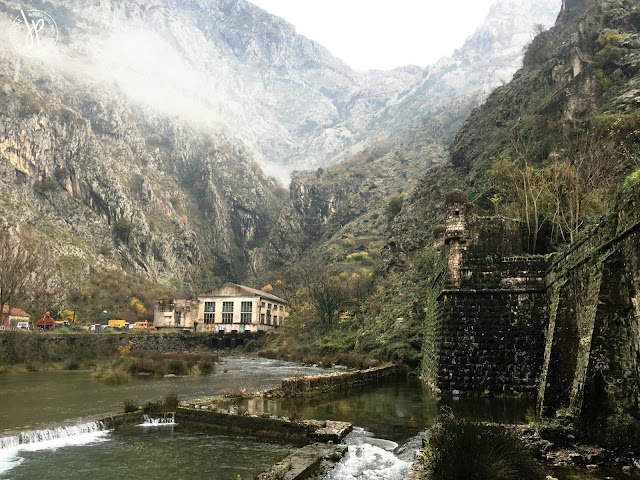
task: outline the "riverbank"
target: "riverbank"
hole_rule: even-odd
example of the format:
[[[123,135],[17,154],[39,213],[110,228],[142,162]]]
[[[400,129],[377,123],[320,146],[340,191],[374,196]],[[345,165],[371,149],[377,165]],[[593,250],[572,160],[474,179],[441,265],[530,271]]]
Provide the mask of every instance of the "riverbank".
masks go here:
[[[67,361],[73,359],[83,361],[119,355],[122,350],[127,348],[133,353],[150,351],[167,354],[172,353],[200,353],[213,350],[220,351],[232,350],[250,343],[260,336],[251,332],[223,335],[208,333],[168,333],[149,331],[110,333],[67,332],[0,331],[0,366],[33,363],[38,362],[44,364]]]
[[[465,421],[450,416],[443,419],[424,434],[422,447],[418,453],[406,480],[423,480],[465,478],[472,474],[481,475],[492,472],[495,476],[500,468],[519,473],[513,478],[534,480],[543,476],[548,480],[597,480],[618,478],[640,480],[640,464],[637,451],[629,450],[614,452],[600,446],[577,442],[574,431],[566,426],[546,426],[542,428],[530,425],[520,425]]]

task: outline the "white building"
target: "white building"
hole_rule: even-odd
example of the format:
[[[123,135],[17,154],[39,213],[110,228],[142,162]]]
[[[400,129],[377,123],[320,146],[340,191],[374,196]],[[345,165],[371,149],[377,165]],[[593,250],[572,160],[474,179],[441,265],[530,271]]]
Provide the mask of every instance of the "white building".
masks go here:
[[[200,296],[196,299],[185,299],[157,300],[154,315],[154,326],[158,329],[177,329],[204,332],[239,332],[250,331],[254,332],[268,330],[281,326],[288,315],[286,301],[276,296],[257,289],[231,283],[228,283]]]

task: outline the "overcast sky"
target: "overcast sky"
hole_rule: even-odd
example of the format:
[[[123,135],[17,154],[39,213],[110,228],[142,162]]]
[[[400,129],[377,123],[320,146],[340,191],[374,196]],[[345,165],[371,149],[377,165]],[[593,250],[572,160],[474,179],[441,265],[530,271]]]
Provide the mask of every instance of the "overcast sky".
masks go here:
[[[298,32],[325,46],[336,56],[357,70],[378,69],[388,69],[409,64],[424,66],[433,63],[440,57],[451,54],[483,22],[494,0],[325,0],[248,0],[295,25]]]

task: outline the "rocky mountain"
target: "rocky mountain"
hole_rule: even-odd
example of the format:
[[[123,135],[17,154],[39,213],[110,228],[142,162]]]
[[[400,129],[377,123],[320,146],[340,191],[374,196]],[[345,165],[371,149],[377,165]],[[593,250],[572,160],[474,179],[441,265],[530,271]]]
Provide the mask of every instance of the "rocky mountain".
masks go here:
[[[442,146],[469,109],[520,62],[521,45],[532,36],[534,23],[550,23],[558,8],[554,0],[536,0],[537,11],[523,0],[500,0],[485,23],[460,51],[426,70],[410,66],[387,72],[355,72],[315,42],[296,34],[292,25],[242,0],[152,0],[83,2],[72,0],[16,2],[0,0],[0,104],[0,225],[44,246],[69,286],[81,288],[110,272],[136,271],[147,279],[195,290],[224,279],[243,280],[250,271],[268,267],[281,252],[285,260],[301,253],[311,243],[356,221],[358,231],[372,220],[378,230],[386,228],[385,217],[376,212],[389,196],[409,187],[425,168],[442,160]],[[19,55],[8,36],[19,9],[40,8],[55,17],[60,33],[55,49],[43,58],[33,59]],[[354,154],[350,161],[325,177],[306,173],[293,182],[291,199],[269,173],[286,180],[288,168],[323,165]],[[406,150],[384,147],[416,122],[428,131],[432,148],[409,139]],[[313,198],[313,178],[322,180],[321,201]],[[331,185],[332,179],[346,175],[351,180],[348,186]],[[317,209],[326,210],[326,218],[308,220]],[[287,242],[296,231],[302,232],[286,253]],[[398,171],[395,161],[408,167]]]
[[[393,225],[392,242],[399,256],[407,256],[431,243],[429,229],[442,222],[443,196],[450,188],[464,188],[478,207],[492,211],[496,207],[491,201],[501,195],[489,172],[495,161],[511,158],[518,166],[518,159],[526,157],[538,181],[557,182],[555,187],[542,184],[539,211],[542,239],[538,247],[544,252],[555,247],[549,229],[555,214],[566,207],[570,193],[583,188],[578,200],[585,215],[579,229],[599,219],[633,181],[634,173],[640,166],[638,158],[638,123],[637,116],[640,33],[640,11],[634,1],[579,0],[563,2],[562,11],[555,26],[537,36],[526,51],[523,66],[509,83],[496,89],[481,106],[474,109],[455,136],[449,148],[450,160],[426,173]],[[505,203],[503,212],[515,216],[519,214],[502,199]]]
[[[280,174],[284,165],[289,170],[324,166],[359,151],[375,142],[411,127],[429,113],[446,104],[455,109],[471,97],[478,103],[500,82],[508,81],[521,62],[522,46],[532,38],[535,24],[552,25],[560,7],[558,0],[499,0],[482,26],[453,56],[425,69],[409,66],[386,72],[356,72],[315,42],[297,34],[293,26],[244,0],[138,0],[131,2],[103,1],[90,4],[72,0],[58,0],[55,4],[65,35],[63,40],[69,51],[59,52],[58,62],[67,61],[63,55],[83,56],[83,68],[107,81],[116,83],[127,96],[165,114],[176,115],[218,132],[224,131],[241,139],[254,157],[269,171]],[[4,2],[5,10],[17,7],[18,3]]]

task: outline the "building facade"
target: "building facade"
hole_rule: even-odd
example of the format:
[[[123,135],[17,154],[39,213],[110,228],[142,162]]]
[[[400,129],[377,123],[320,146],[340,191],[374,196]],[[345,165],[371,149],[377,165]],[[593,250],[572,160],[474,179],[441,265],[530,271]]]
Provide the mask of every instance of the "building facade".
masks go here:
[[[4,305],[2,309],[2,313],[0,316],[0,326],[6,327],[10,327],[14,326],[19,322],[27,322],[30,320],[30,316],[25,312],[18,308],[12,308],[9,314],[9,305]]]
[[[154,315],[154,326],[158,329],[174,329],[204,332],[242,332],[249,331],[253,332],[269,330],[281,326],[288,315],[287,308],[287,302],[283,299],[263,291],[232,283],[228,283],[208,293],[199,295],[197,299],[185,299],[157,300]]]

